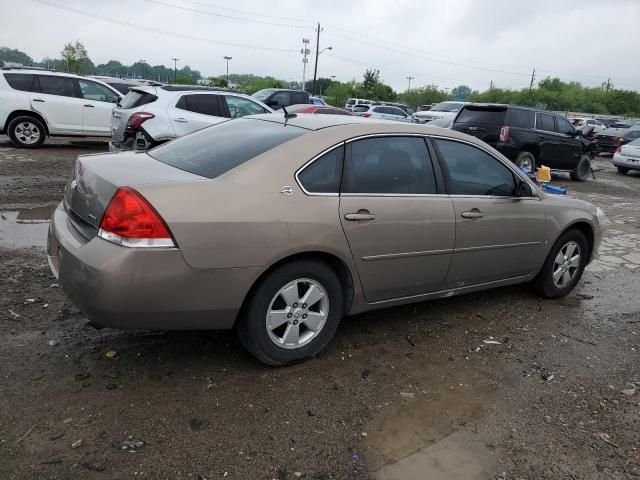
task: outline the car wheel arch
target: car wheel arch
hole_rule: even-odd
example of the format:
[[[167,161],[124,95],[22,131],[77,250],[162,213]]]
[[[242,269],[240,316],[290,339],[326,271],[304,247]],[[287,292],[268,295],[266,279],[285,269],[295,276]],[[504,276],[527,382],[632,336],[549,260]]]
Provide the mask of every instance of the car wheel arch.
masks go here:
[[[539,153],[539,147],[535,145],[531,144],[526,144],[522,146],[521,152],[526,152],[530,153],[535,157],[536,161],[537,161]]]
[[[45,132],[47,136],[50,135],[48,124],[45,118],[40,114],[36,112],[29,110],[15,110],[9,114],[5,123],[3,131],[6,132],[12,120],[18,117],[23,116],[31,116],[39,120],[43,124],[45,128]]]
[[[322,262],[329,266],[336,274],[340,280],[344,291],[344,298],[345,302],[344,315],[347,315],[351,309],[354,297],[354,276],[350,269],[342,259],[335,255],[324,251],[308,251],[289,255],[279,259],[262,272],[255,280],[247,292],[242,303],[238,316],[239,317],[256,289],[268,274],[286,264],[301,260],[313,260]]]
[[[585,236],[587,240],[589,250],[588,254],[588,258],[591,259],[594,246],[595,239],[595,235],[593,226],[589,222],[582,220],[578,220],[568,225],[562,230],[558,234],[553,243],[554,245],[558,238],[559,238],[568,231],[574,229],[581,231]]]

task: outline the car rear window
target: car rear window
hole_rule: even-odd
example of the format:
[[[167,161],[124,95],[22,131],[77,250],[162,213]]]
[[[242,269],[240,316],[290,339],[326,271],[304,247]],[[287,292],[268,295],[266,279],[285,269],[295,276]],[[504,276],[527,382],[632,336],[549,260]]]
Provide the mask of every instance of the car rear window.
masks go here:
[[[354,112],[368,112],[370,107],[366,105],[356,105],[353,109]]]
[[[130,90],[120,102],[119,106],[123,109],[130,109],[134,108],[154,102],[158,97],[152,94],[143,91],[135,90]]]
[[[33,74],[3,74],[8,83],[13,89],[21,91],[32,91],[33,80],[34,76]]]
[[[456,123],[467,123],[491,125],[504,125],[507,111],[506,108],[487,108],[463,107],[456,120]]]
[[[149,155],[158,161],[182,170],[211,179],[215,178],[265,152],[308,132],[308,130],[290,125],[252,119],[246,119],[242,118],[223,122],[177,139],[149,151]]]

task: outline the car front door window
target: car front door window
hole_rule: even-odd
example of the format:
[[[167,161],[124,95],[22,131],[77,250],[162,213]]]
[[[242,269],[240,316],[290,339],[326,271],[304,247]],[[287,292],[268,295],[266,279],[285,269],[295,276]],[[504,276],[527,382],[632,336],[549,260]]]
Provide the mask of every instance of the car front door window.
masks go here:
[[[225,97],[231,118],[240,118],[249,115],[267,113],[267,110],[258,104],[248,99],[232,95],[226,95]]]

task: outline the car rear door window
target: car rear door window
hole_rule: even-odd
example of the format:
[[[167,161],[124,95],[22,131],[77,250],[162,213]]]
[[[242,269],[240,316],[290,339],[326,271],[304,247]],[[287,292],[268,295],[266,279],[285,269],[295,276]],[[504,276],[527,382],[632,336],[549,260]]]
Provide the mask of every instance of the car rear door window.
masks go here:
[[[44,94],[71,97],[76,97],[74,83],[72,78],[57,76],[38,75],[39,87],[39,91]]]
[[[350,153],[346,154],[342,187],[342,193],[361,194],[433,194],[437,193],[434,170],[424,137],[397,137],[387,137],[371,138],[355,141],[349,144]]]
[[[558,133],[573,136],[575,133],[574,127],[565,119],[561,117],[555,117],[556,119],[556,124]]]
[[[11,74],[5,73],[4,76],[11,88],[15,90],[24,91],[32,91],[32,87],[34,82],[34,74]]]
[[[301,171],[298,175],[298,179],[305,190],[311,193],[339,193],[340,182],[342,171],[342,163],[344,152],[344,146],[339,146],[321,156],[308,166]]]
[[[536,129],[551,132],[555,131],[554,121],[554,117],[552,115],[539,113],[538,112],[536,122]]]
[[[516,196],[516,185],[513,173],[499,161],[484,151],[468,144],[450,140],[434,139],[441,158],[445,165],[448,172],[450,194],[454,195],[473,196],[483,195],[490,196]]]
[[[159,161],[185,171],[208,178],[215,178],[265,152],[308,132],[308,130],[290,125],[284,126],[280,123],[241,118],[237,120],[227,121],[176,139],[153,149],[148,152],[150,156]]]
[[[216,116],[223,117],[218,98],[218,95],[208,94],[191,94],[191,95],[183,95],[176,105],[177,108],[205,115]]]

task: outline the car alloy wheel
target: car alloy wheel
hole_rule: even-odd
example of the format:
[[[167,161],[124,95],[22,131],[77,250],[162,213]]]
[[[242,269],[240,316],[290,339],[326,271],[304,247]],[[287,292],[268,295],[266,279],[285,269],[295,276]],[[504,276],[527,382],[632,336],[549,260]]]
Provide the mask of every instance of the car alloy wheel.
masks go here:
[[[564,288],[570,284],[574,278],[580,267],[581,261],[581,255],[580,246],[574,241],[569,241],[561,247],[555,258],[552,271],[553,281],[555,286],[560,289]]]
[[[279,347],[287,349],[296,349],[309,343],[322,331],[329,314],[329,297],[324,287],[318,281],[307,278],[300,278],[286,284],[277,292],[270,302],[266,316],[266,327],[270,340]]]
[[[31,145],[36,143],[40,140],[41,134],[39,127],[33,123],[28,121],[23,121],[15,126],[14,131],[15,136],[22,144],[27,145]]]

